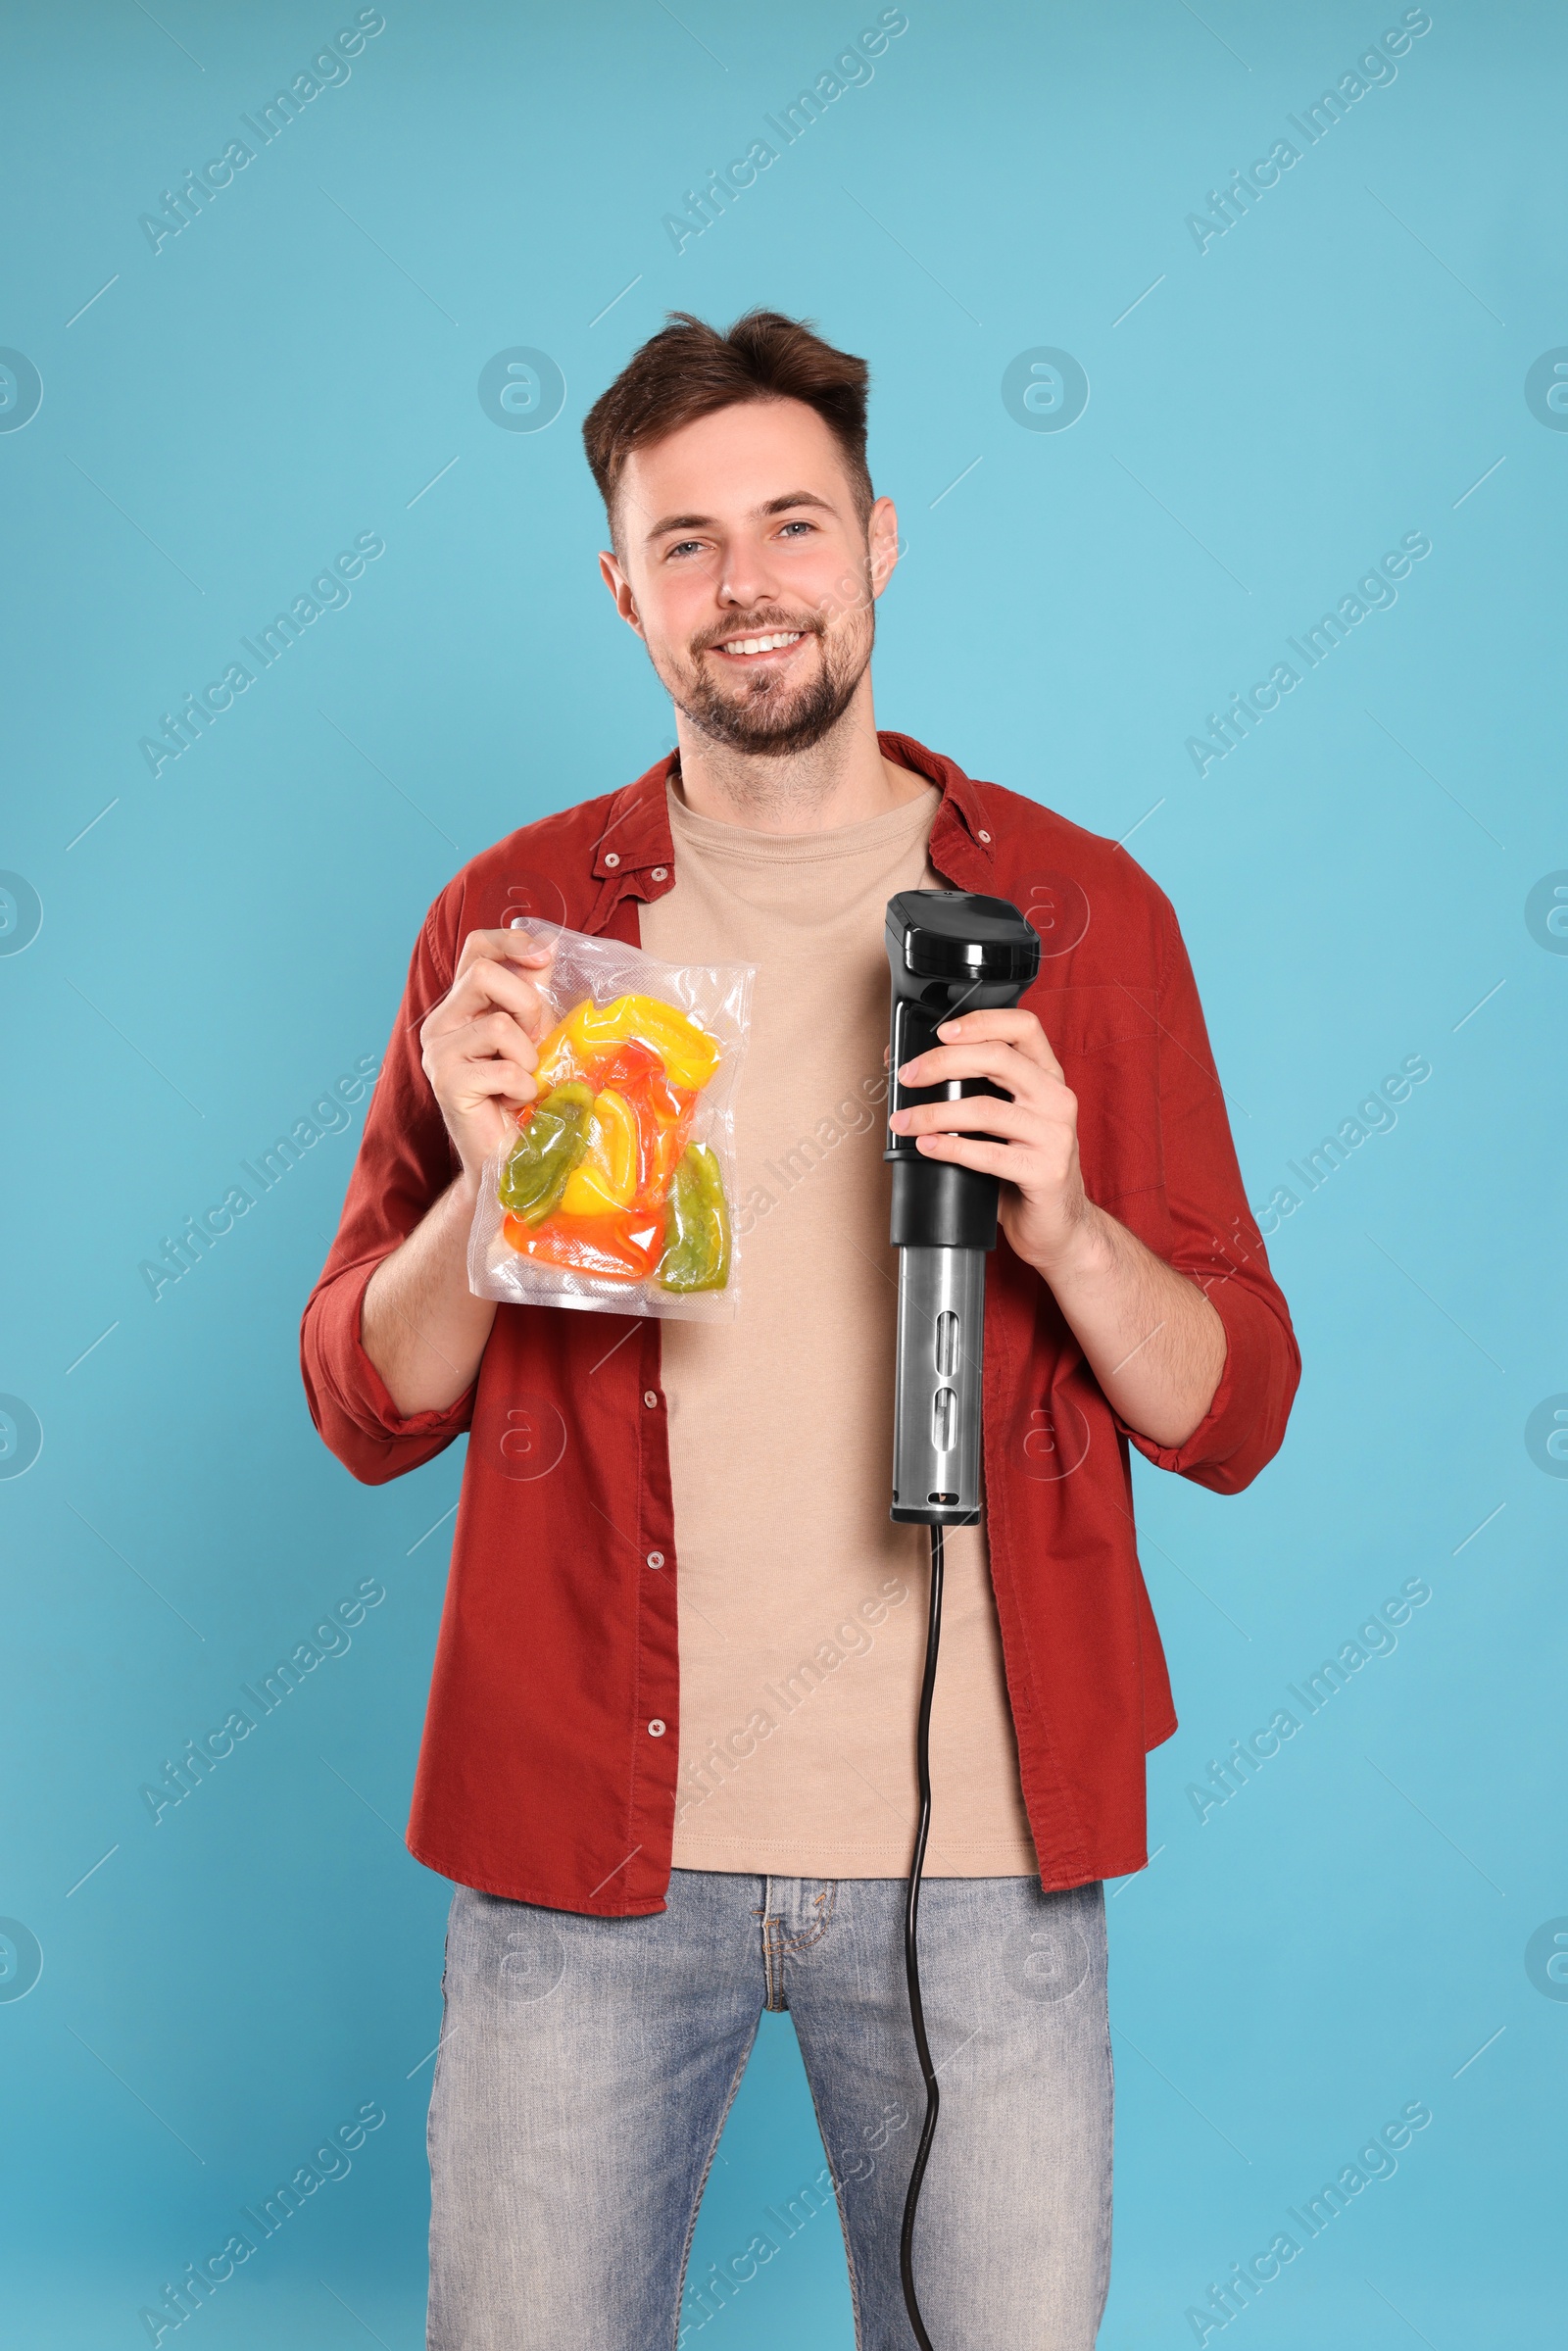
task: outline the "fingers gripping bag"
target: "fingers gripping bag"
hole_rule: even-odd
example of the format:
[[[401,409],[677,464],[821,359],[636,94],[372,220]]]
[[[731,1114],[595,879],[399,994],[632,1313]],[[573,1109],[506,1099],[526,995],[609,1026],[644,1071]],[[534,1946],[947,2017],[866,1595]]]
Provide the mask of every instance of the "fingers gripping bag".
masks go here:
[[[554,1020],[538,1046],[537,1096],[516,1114],[516,1134],[486,1163],[468,1245],[469,1287],[475,1295],[511,1303],[550,1304],[636,1315],[712,1320],[733,1318],[738,1306],[733,1103],[747,1042],[755,966],[669,964],[630,945],[530,918],[525,926],[534,942],[554,954],[538,984]]]

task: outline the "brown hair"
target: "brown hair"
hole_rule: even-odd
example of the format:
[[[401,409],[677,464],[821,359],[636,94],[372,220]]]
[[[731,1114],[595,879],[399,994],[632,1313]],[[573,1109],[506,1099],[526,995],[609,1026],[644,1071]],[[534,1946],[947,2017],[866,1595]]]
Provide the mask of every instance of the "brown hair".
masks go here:
[[[589,411],[582,427],[586,457],[614,530],[614,504],[624,465],[634,451],[652,445],[703,416],[745,402],[795,399],[812,408],[832,431],[842,451],[861,522],[868,516],[874,496],[865,458],[868,368],[864,361],[836,349],[815,333],[810,322],[756,308],[722,333],[687,312],[667,313],[669,323],[646,342]]]

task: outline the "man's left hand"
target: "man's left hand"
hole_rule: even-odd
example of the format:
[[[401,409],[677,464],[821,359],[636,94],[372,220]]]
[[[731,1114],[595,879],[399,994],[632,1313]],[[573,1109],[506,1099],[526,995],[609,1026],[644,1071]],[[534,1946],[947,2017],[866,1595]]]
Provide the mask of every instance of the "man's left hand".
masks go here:
[[[1076,1102],[1038,1018],[1032,1011],[1015,1008],[973,1011],[941,1024],[942,1045],[907,1061],[897,1074],[905,1085],[921,1088],[974,1078],[990,1079],[1010,1099],[980,1095],[911,1106],[896,1113],[889,1122],[893,1132],[916,1136],[921,1153],[1003,1178],[999,1219],[1014,1251],[1047,1278],[1069,1259],[1092,1219],[1080,1170]]]

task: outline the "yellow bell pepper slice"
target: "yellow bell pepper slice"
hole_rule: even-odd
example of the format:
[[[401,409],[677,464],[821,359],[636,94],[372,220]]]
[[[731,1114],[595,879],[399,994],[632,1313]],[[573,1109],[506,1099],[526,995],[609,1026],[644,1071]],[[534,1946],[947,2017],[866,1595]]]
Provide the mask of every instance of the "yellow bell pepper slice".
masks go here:
[[[694,1092],[707,1084],[717,1064],[720,1051],[715,1041],[678,1008],[645,995],[628,994],[600,1008],[587,998],[560,1022],[541,1045],[537,1077],[542,1091],[575,1076],[591,1073],[593,1063],[612,1053],[614,1047],[636,1037],[660,1054],[671,1082]]]
[[[638,1125],[630,1105],[615,1092],[608,1089],[594,1097],[586,1153],[568,1177],[559,1204],[565,1214],[582,1216],[602,1214],[628,1206],[634,1198],[639,1177],[640,1140]]]

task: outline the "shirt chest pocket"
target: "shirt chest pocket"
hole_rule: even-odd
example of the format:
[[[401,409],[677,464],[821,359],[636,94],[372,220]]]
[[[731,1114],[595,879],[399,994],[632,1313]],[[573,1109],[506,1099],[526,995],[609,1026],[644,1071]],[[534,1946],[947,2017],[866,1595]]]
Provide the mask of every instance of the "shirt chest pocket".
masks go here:
[[[1096,1203],[1112,1210],[1118,1199],[1163,1186],[1163,1164],[1158,1111],[1161,1043],[1154,991],[1119,985],[1035,988],[1022,1001],[1038,1017],[1078,1103],[1078,1135],[1085,1189]]]

